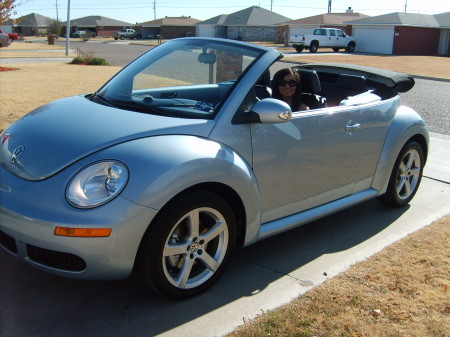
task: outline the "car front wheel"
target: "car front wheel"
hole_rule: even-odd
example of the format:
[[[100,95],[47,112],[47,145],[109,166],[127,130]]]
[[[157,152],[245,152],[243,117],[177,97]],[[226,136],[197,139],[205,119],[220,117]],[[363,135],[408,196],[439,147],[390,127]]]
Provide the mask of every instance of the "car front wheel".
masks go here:
[[[420,184],[423,172],[424,158],[422,147],[416,142],[410,142],[405,145],[395,163],[390,179],[386,193],[378,198],[385,203],[392,206],[403,206],[409,203],[412,199],[417,191]]]
[[[354,52],[355,48],[355,44],[352,42],[350,42],[346,48],[346,51],[349,52]]]
[[[155,219],[150,226],[142,241],[137,262],[138,271],[143,281],[158,293],[172,298],[181,299],[196,295],[205,290],[215,282],[223,272],[229,260],[235,245],[235,236],[236,227],[233,212],[228,204],[217,194],[204,190],[197,190],[180,195],[168,204]]]
[[[318,44],[317,42],[313,42],[310,46],[310,52],[313,53],[317,52],[318,48]]]

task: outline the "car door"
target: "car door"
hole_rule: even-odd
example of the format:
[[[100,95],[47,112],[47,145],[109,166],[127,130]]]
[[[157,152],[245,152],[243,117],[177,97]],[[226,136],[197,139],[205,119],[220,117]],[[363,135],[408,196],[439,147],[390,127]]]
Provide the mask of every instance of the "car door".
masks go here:
[[[326,46],[331,47],[335,46],[337,42],[337,38],[335,30],[329,30],[328,32],[329,36],[326,40]]]
[[[346,47],[348,43],[348,38],[342,30],[336,30],[336,46],[342,47]]]
[[[359,109],[352,107],[335,107],[306,112],[297,112],[289,122],[278,124],[252,124],[251,128],[253,152],[253,168],[259,185],[262,205],[262,223],[288,216],[346,196],[352,193],[358,168],[356,164],[359,147],[358,133],[350,131],[354,125],[358,125]]]

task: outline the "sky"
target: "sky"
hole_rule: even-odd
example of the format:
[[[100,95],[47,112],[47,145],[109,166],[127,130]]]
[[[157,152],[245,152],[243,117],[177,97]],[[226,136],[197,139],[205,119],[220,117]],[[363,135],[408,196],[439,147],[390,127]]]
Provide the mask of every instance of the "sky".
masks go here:
[[[186,16],[203,21],[221,14],[229,14],[253,6],[259,6],[293,20],[326,13],[328,12],[328,0],[16,0],[18,4],[14,18],[33,13],[37,13],[54,19],[58,18],[62,21],[67,21],[68,5],[70,1],[70,20],[92,15],[99,15],[130,23],[139,23],[167,17]],[[407,13],[436,14],[450,11],[450,0],[332,0],[331,7],[331,13],[342,13],[351,7],[353,11],[372,16],[381,15],[396,12],[405,12],[405,4]]]

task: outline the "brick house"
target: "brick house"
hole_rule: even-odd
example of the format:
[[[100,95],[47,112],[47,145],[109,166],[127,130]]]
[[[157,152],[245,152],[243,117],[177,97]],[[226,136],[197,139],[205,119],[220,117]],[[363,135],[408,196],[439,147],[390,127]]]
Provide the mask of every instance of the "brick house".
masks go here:
[[[286,17],[257,6],[253,6],[246,9],[227,15],[220,15],[204,21],[197,23],[197,36],[214,37],[248,41],[275,41],[276,37],[276,31],[275,24],[291,20]]]
[[[169,39],[190,36],[196,36],[196,28],[195,24],[201,21],[190,17],[181,16],[183,17],[167,17],[151,21],[145,22],[140,24],[142,31],[142,38],[153,38],[159,35],[165,39]]]
[[[357,42],[357,51],[398,55],[415,55],[436,56],[440,55],[449,56],[450,40],[450,12],[434,15],[430,15],[411,13],[392,13],[348,22],[346,23],[353,26],[353,34]]]

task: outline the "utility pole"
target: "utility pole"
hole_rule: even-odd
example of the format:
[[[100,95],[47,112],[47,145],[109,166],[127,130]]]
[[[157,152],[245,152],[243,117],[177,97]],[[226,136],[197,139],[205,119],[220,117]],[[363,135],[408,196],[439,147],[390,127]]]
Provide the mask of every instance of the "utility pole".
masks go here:
[[[153,3],[154,16],[154,20],[156,20],[156,0],[154,0]]]
[[[67,15],[66,33],[66,48],[65,55],[68,56],[69,54],[69,49],[70,31],[70,0],[68,0]]]
[[[272,8],[272,6],[273,0],[271,0],[271,13],[273,11]]]
[[[407,0],[405,0],[405,6],[404,4],[405,10],[405,14],[407,11]]]
[[[58,1],[56,0],[56,19],[59,23],[58,5]]]
[[[331,13],[331,4],[332,0],[328,0],[328,13]]]

